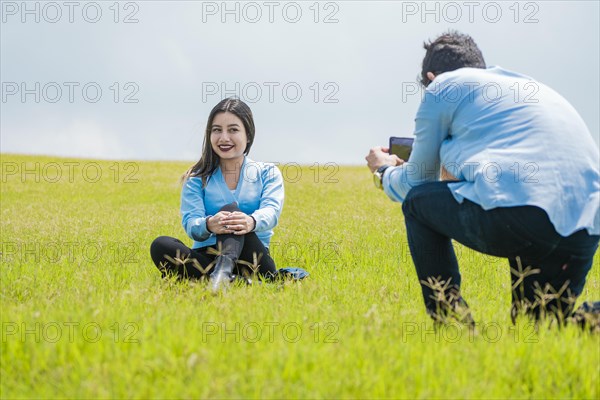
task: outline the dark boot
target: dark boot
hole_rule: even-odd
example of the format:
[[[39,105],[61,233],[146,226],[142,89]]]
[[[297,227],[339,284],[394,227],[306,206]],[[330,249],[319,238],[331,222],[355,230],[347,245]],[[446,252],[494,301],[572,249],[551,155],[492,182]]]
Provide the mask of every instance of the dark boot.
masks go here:
[[[592,332],[600,333],[600,301],[593,302],[585,302],[572,314],[571,320],[579,325],[582,329],[591,331]]]
[[[213,271],[210,276],[210,279],[213,293],[219,292],[219,290],[224,289],[229,285],[233,272],[235,265],[235,261],[226,255],[222,255],[217,257],[215,267]]]

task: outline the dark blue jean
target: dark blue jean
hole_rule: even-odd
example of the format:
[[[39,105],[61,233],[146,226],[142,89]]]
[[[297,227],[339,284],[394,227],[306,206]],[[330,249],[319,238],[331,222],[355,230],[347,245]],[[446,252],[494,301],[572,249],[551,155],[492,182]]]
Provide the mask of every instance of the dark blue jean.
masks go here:
[[[421,286],[428,313],[435,318],[454,300],[462,301],[460,294],[461,275],[451,239],[479,252],[494,256],[508,258],[511,269],[513,305],[513,316],[520,308],[536,317],[549,312],[563,318],[572,313],[575,300],[582,291],[597,248],[600,236],[588,234],[586,230],[578,231],[565,238],[556,232],[545,211],[535,206],[524,206],[492,209],[486,211],[477,204],[465,199],[462,204],[457,202],[447,186],[448,182],[435,182],[418,186],[410,190],[402,206],[406,223],[409,247]],[[440,297],[440,286],[443,286],[446,294]],[[432,289],[432,281],[438,282]]]

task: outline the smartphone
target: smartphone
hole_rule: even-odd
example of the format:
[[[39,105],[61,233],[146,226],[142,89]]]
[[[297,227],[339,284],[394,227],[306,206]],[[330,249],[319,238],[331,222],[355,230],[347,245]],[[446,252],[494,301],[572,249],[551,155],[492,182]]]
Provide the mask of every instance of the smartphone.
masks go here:
[[[389,142],[389,153],[397,155],[401,159],[407,162],[409,158],[412,151],[413,141],[414,143],[414,138],[398,137],[390,137]]]

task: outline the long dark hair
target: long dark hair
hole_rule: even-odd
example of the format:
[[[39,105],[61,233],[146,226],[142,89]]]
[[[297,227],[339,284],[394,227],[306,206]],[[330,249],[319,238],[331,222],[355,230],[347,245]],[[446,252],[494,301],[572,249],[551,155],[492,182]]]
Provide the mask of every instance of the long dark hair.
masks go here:
[[[250,108],[242,101],[236,98],[226,98],[220,102],[212,109],[207,122],[204,139],[202,154],[200,160],[186,171],[182,178],[182,183],[190,177],[201,177],[204,187],[210,177],[218,167],[220,162],[219,157],[212,148],[210,137],[214,118],[218,113],[229,112],[237,116],[243,123],[246,132],[247,140],[247,145],[244,152],[244,156],[248,154],[254,141],[255,133],[255,127],[252,113]]]

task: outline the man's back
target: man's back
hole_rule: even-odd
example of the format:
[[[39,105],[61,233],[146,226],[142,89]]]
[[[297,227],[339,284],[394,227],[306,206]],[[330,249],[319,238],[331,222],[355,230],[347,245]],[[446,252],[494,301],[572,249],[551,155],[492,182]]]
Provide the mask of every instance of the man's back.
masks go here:
[[[565,236],[585,227],[592,234],[600,234],[600,216],[598,210],[600,199],[600,182],[598,145],[594,142],[584,122],[574,108],[561,96],[550,88],[528,77],[496,67],[486,69],[464,68],[439,75],[429,86],[416,118],[417,126],[421,123],[441,130],[433,135],[443,137],[445,129],[448,136],[441,145],[440,158],[443,165],[461,181],[448,186],[459,201],[466,198],[479,204],[485,209],[524,205],[535,205],[545,210],[559,233]],[[430,124],[431,120],[441,121],[437,124]]]

